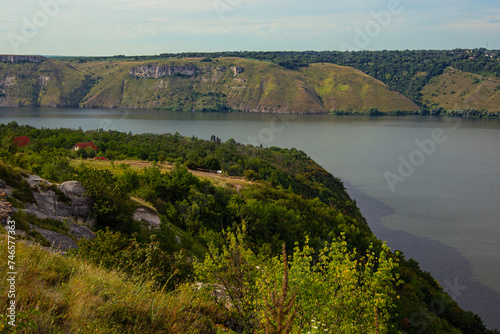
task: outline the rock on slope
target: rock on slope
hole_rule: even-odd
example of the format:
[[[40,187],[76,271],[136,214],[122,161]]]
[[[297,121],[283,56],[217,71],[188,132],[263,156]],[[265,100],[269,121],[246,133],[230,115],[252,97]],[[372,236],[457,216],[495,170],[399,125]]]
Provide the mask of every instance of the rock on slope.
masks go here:
[[[25,178],[34,199],[34,203],[20,203],[16,201],[16,207],[12,207],[7,201],[3,200],[0,207],[1,211],[2,224],[6,225],[6,219],[13,213],[21,213],[27,215],[29,222],[29,227],[23,226],[24,230],[20,230],[20,225],[16,224],[18,234],[28,237],[41,235],[44,242],[56,249],[63,251],[77,247],[76,241],[82,238],[88,239],[96,237],[90,228],[95,226],[93,215],[93,203],[91,198],[85,194],[85,190],[81,183],[74,181],[65,182],[59,185],[53,184],[35,175],[30,175]],[[15,188],[0,180],[0,182],[4,195],[15,197]],[[45,219],[43,229],[35,224]],[[64,226],[67,233],[60,233],[60,226]],[[51,223],[57,223],[57,226],[46,226]]]

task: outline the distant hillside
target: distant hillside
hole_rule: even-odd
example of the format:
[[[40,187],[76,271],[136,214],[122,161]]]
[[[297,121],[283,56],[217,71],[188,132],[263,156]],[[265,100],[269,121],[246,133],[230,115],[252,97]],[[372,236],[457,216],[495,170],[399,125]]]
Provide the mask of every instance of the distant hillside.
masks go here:
[[[118,60],[82,62],[63,62],[46,59],[39,63],[0,63],[0,106],[77,106],[88,107],[164,109],[183,111],[228,111],[232,110],[256,112],[301,113],[325,113],[338,110],[366,112],[373,107],[385,113],[397,110],[412,111],[419,110],[416,105],[399,93],[391,91],[386,85],[353,68],[337,66],[332,64],[316,64],[296,70],[289,69],[274,63],[236,58],[203,59],[196,58],[139,62]]]
[[[386,112],[398,109],[412,111],[419,108],[399,93],[391,92],[386,85],[355,69],[328,64],[324,65],[314,64],[299,71],[288,69],[273,63],[235,58],[221,58],[216,60],[188,59],[140,62],[125,62],[113,61],[82,63],[77,66],[82,70],[97,74],[104,73],[102,79],[92,90],[83,103],[83,107],[115,107],[207,111],[220,111],[235,110],[256,112],[305,113],[324,113],[334,110],[355,110],[363,113],[373,107]]]
[[[410,111],[414,111],[418,110],[418,106],[398,92],[394,91],[389,91],[387,85],[376,79],[358,70],[348,67],[331,64],[312,64],[306,67],[301,67],[300,71],[305,75],[309,84],[311,84],[320,98],[326,110],[349,110],[365,112],[372,108],[376,108],[384,112],[390,112],[398,110]]]
[[[83,97],[87,92],[91,84],[91,76],[62,62],[40,57],[26,57],[2,56],[0,59],[0,106],[46,106],[51,107],[74,106],[78,106]]]
[[[492,78],[488,78],[475,74],[464,72],[453,68],[449,68],[441,75],[433,78],[422,90],[423,100],[427,105],[443,107],[446,110],[454,110],[471,108],[480,110],[485,109],[492,112],[500,113],[500,79]]]
[[[184,111],[237,111],[304,114],[311,113],[373,113],[458,115],[482,117],[500,115],[499,51],[480,50],[333,52],[239,52],[172,54],[137,57],[89,57],[49,59],[38,56],[0,56],[0,106],[29,106],[150,109]]]

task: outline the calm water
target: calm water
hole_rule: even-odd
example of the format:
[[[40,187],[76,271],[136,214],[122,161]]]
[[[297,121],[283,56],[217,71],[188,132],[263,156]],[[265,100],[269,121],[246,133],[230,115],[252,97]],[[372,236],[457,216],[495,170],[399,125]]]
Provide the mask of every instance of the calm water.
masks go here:
[[[133,110],[30,109],[0,108],[0,123],[14,121],[39,127],[57,128],[62,127],[89,129],[103,128],[135,133],[174,133],[206,139],[215,134],[224,141],[232,137],[237,141],[266,146],[295,147],[304,151],[330,172],[344,181],[350,194],[357,202],[374,233],[381,239],[386,240],[393,250],[398,249],[420,262],[423,269],[430,272],[462,307],[478,313],[490,328],[500,328],[500,203],[498,196],[500,189],[500,120],[467,120],[423,117],[385,118],[314,116],[278,116],[266,114],[235,113],[225,114],[180,113]]]

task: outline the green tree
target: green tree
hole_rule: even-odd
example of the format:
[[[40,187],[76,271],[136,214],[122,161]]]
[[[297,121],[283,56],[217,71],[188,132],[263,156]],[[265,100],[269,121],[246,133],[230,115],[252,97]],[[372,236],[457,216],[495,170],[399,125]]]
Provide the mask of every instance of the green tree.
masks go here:
[[[127,192],[127,186],[121,182],[108,170],[99,170],[81,165],[78,169],[78,178],[85,188],[87,194],[91,196],[94,202],[94,210],[97,217],[98,226],[102,228],[106,226],[129,233],[134,232],[132,216],[135,208]]]

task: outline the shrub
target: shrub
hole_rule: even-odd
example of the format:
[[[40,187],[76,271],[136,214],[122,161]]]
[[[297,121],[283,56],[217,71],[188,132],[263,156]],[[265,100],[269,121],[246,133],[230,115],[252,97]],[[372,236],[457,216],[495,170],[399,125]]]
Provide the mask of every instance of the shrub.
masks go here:
[[[36,203],[35,199],[33,195],[33,191],[26,180],[23,180],[18,183],[17,187],[18,188],[13,191],[12,196],[24,203]]]

